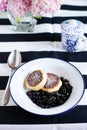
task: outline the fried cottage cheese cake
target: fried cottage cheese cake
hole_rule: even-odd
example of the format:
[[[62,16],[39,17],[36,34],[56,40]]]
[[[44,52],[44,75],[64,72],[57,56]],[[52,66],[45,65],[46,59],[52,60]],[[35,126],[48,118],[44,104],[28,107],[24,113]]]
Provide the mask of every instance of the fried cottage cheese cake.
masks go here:
[[[24,83],[25,88],[36,91],[41,90],[47,92],[54,92],[59,90],[62,85],[62,82],[59,76],[55,74],[51,73],[46,73],[42,70],[36,70],[32,72],[26,76]]]
[[[43,91],[50,92],[54,92],[59,90],[62,85],[62,82],[59,76],[55,74],[51,73],[47,73],[48,78],[46,83],[42,89]]]
[[[28,74],[26,78],[25,79],[24,84],[26,88],[32,90],[37,91],[43,88],[43,87],[46,83],[47,79],[47,74],[42,70],[36,70],[32,72],[33,73]]]

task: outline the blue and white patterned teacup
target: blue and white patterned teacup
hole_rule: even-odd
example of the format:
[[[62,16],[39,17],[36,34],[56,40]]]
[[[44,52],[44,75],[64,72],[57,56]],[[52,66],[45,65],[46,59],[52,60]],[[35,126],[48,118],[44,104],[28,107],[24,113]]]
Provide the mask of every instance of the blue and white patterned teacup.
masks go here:
[[[71,20],[67,20],[61,23],[61,38],[62,46],[65,50],[70,52],[81,51],[85,49],[86,43],[87,38],[84,36],[84,28],[85,30],[84,25],[83,23],[79,21],[74,19],[69,19]]]

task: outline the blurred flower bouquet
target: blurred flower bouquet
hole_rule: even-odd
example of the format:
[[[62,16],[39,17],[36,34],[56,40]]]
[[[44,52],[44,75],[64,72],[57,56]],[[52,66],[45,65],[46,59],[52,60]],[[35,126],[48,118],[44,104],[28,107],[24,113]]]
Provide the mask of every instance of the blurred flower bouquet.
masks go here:
[[[32,24],[34,24],[33,27],[36,23],[35,18],[34,21],[32,21],[35,16],[36,17],[40,17],[44,15],[44,14],[53,13],[59,10],[60,10],[61,5],[62,1],[63,0],[0,0],[0,11],[7,11],[9,15],[9,20],[10,18],[11,23],[15,25],[15,22],[17,26],[18,24],[18,26],[23,24],[23,23],[27,24],[27,20],[31,21],[30,20],[34,23]],[[31,26],[31,24],[29,21],[28,24],[29,22]],[[29,18],[30,16],[30,19]]]

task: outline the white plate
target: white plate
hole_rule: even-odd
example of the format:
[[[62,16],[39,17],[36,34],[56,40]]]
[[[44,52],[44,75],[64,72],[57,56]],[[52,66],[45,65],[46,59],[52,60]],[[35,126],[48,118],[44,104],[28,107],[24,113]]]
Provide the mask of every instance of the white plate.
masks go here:
[[[84,83],[83,78],[80,72],[72,65],[62,60],[50,58],[40,58],[42,59],[37,59],[26,63],[24,64],[15,71],[11,79],[10,84],[10,92],[13,99],[16,103],[18,105],[25,110],[29,112],[36,113],[34,114],[46,115],[50,115],[62,113],[67,111],[70,110],[76,106],[82,97],[84,92]],[[39,107],[32,102],[26,94],[25,92],[24,85],[24,80],[28,73],[38,69],[41,69],[45,71],[46,72],[50,72],[60,75],[58,76],[63,76],[63,77],[68,79],[73,87],[73,90],[68,100],[62,105],[57,107],[51,108],[46,109],[42,108]]]

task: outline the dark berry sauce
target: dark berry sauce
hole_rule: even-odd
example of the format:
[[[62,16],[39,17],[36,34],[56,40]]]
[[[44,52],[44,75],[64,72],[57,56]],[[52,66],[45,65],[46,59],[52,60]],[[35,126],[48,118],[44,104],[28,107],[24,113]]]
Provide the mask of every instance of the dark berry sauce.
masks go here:
[[[50,93],[42,91],[43,90],[35,91],[27,91],[26,93],[33,102],[37,105],[43,108],[50,108],[58,106],[64,104],[68,98],[69,98],[73,88],[70,84],[68,80],[63,78],[64,77],[60,77],[62,82],[62,86],[61,87],[58,91]]]

